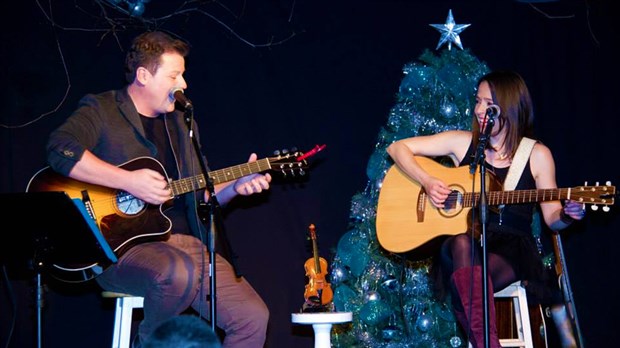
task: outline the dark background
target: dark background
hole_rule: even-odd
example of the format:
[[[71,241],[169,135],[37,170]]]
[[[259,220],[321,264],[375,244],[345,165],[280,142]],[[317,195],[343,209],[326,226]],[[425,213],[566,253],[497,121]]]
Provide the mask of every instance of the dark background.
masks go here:
[[[327,144],[326,150],[309,159],[312,167],[304,180],[276,180],[270,193],[235,203],[225,223],[244,274],[264,299],[272,312],[267,347],[313,347],[313,337],[310,329],[291,324],[290,315],[301,308],[306,281],[304,263],[311,255],[306,230],[310,223],[316,224],[320,254],[330,259],[341,235],[347,232],[351,197],[366,187],[366,164],[375,147],[377,135],[395,101],[404,64],[416,60],[425,48],[434,50],[441,35],[428,24],[444,24],[450,8],[457,24],[472,24],[460,35],[463,45],[492,69],[507,68],[520,72],[528,83],[535,101],[537,136],[554,151],[560,188],[617,180],[618,114],[618,47],[617,12],[611,11],[611,1],[563,1],[531,4],[513,1],[458,1],[386,0],[330,1],[312,0],[192,2],[153,0],[146,4],[145,22],[135,21],[100,1],[2,1],[0,16],[2,93],[0,119],[0,193],[23,192],[33,174],[45,165],[44,147],[48,133],[68,116],[84,94],[122,87],[124,50],[131,38],[146,27],[164,29],[189,41],[193,46],[187,65],[188,95],[195,105],[195,118],[201,127],[202,142],[213,170],[246,162],[250,152],[269,157],[274,150],[295,147],[305,152],[318,144]],[[614,206],[609,213],[595,212],[563,234],[565,254],[582,332],[588,347],[608,346],[617,340],[614,323],[619,307],[615,295],[619,290],[615,273],[619,218]],[[108,347],[111,343],[113,315],[111,303],[100,300],[99,289],[91,283],[76,285],[60,284],[44,275],[45,288],[41,340],[46,347]],[[10,347],[34,347],[36,342],[36,291],[33,272],[10,270],[8,279],[0,280],[0,343],[12,333]],[[40,212],[24,205],[22,217],[2,213],[2,242],[9,245],[25,219],[36,219]],[[199,9],[167,16],[182,6]],[[3,207],[13,203],[3,195]],[[67,226],[48,226],[59,230]]]

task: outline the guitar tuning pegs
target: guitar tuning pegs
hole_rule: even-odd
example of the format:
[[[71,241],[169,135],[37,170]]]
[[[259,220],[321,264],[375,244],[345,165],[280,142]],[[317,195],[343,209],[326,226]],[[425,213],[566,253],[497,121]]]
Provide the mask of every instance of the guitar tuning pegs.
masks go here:
[[[607,181],[606,184],[606,186],[611,186],[611,181]]]
[[[592,211],[598,211],[598,207],[599,209],[598,205],[592,205],[591,208]]]
[[[296,147],[292,147],[291,150],[293,152],[297,152],[298,149]]]
[[[289,153],[289,150],[287,149],[282,149],[282,154],[285,155]]]
[[[602,210],[605,212],[609,212],[610,211],[610,207],[606,205],[607,206],[603,206]]]
[[[272,153],[276,156],[279,156],[281,154],[280,150],[276,150]]]
[[[295,174],[295,170],[293,166],[293,164],[289,164],[287,169],[283,171],[287,171],[291,174],[289,175],[293,177],[297,176]]]

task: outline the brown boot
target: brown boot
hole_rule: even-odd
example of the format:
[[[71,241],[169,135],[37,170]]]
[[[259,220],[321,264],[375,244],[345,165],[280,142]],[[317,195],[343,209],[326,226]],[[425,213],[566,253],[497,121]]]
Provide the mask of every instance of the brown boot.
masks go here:
[[[461,267],[452,274],[451,279],[453,285],[458,293],[459,298],[454,300],[460,300],[461,308],[455,308],[455,316],[465,330],[471,330],[467,333],[474,348],[479,348],[484,347],[484,325],[482,281],[482,266],[475,266],[473,267]],[[490,276],[487,283],[489,289],[488,292],[489,299],[488,303],[489,315],[489,347],[494,348],[501,348],[497,333],[493,289]],[[473,288],[471,285],[473,280]]]

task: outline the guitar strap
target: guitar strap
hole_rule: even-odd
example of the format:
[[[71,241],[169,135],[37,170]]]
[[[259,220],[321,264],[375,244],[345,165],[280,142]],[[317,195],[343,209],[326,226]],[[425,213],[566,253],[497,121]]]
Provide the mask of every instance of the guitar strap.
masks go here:
[[[529,159],[531,152],[536,141],[527,137],[523,137],[518,147],[503,185],[505,190],[514,190],[526,164]],[[536,319],[540,318],[540,325],[544,331],[543,339],[541,337],[542,343],[537,343],[544,347],[548,347],[548,343],[546,337],[546,327],[544,319],[546,317],[542,314],[543,308],[539,303],[536,307],[537,307],[540,312],[540,317],[532,316],[533,323],[538,323]],[[535,237],[537,241],[539,245],[539,238]],[[534,325],[530,326],[534,328]]]
[[[504,182],[504,190],[514,190],[516,186],[524,168],[528,160],[529,160],[530,154],[536,141],[527,137],[523,137],[516,152],[506,178]]]
[[[564,304],[551,307],[553,321],[557,328],[563,344],[569,346],[564,342],[573,342],[578,338],[580,347],[583,346],[581,333],[572,296],[572,291],[567,272],[565,260],[559,233],[554,233],[556,260],[562,266],[562,270],[558,274],[562,282],[560,286],[564,296]],[[527,137],[523,137],[516,152],[504,183],[504,190],[513,190],[516,186],[536,141]],[[541,320],[541,324],[545,331],[544,337],[546,337],[545,317],[542,313],[542,308],[540,304],[537,306],[541,312],[540,316]],[[571,316],[572,322],[566,318],[561,318],[562,314],[567,315],[566,311],[573,314]],[[548,346],[547,338],[543,338],[544,347]],[[540,250],[541,247],[539,237],[535,237]],[[575,338],[575,331],[578,336]]]

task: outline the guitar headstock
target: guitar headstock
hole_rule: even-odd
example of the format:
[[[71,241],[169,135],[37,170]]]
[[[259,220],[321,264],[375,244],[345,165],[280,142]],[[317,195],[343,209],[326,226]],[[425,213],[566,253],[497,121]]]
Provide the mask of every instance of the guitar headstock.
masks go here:
[[[290,151],[288,149],[278,150],[274,152],[274,156],[269,158],[269,160],[272,170],[279,170],[285,177],[289,175],[293,176],[298,175],[302,176],[306,174],[305,169],[308,169],[308,163],[306,159],[311,156],[324,149],[326,145],[316,145],[313,149],[304,154],[304,153],[294,148]]]
[[[587,181],[584,186],[573,187],[571,190],[569,199],[585,204],[592,205],[591,209],[595,211],[598,210],[598,205],[602,205],[605,212],[609,211],[609,207],[615,203],[616,188],[608,182],[602,186],[597,182],[595,186],[587,186]]]

